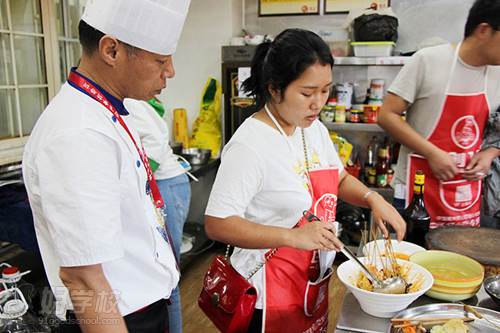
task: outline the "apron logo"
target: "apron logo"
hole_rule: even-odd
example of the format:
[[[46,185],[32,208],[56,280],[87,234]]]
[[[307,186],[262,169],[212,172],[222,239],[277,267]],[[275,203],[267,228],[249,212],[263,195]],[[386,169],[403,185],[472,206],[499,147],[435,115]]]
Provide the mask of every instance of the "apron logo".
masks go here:
[[[479,127],[474,117],[475,116],[467,115],[469,116],[464,116],[456,120],[452,127],[451,132],[452,139],[455,144],[459,147],[463,149],[468,149],[472,147],[477,143],[479,139],[480,133]]]
[[[329,193],[325,193],[318,199],[314,205],[314,214],[320,217],[323,222],[335,222],[336,209],[337,203],[337,195]],[[324,212],[324,215],[318,212],[321,208]]]
[[[440,198],[443,204],[449,209],[455,211],[463,211],[468,209],[475,205],[478,200],[479,200],[481,192],[481,182],[475,181],[459,180],[457,181],[440,182],[439,187]]]

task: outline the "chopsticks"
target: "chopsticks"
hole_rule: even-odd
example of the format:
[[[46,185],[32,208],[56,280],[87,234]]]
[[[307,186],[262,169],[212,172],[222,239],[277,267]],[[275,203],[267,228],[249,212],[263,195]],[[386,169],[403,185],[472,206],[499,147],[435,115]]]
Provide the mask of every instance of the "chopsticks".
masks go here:
[[[461,302],[460,303],[464,305],[464,311],[472,314],[479,319],[482,319],[486,321],[491,325],[495,327],[496,329],[500,329],[500,325],[497,324],[484,316],[479,312],[471,306],[468,305]]]

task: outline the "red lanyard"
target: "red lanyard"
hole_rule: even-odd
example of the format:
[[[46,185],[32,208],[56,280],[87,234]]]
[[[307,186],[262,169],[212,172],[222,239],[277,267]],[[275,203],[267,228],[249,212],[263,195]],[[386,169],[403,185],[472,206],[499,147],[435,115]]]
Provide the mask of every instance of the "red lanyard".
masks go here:
[[[162,209],[164,205],[164,202],[154,177],[146,154],[142,145],[140,150],[134,138],[123,119],[106,97],[100,93],[98,89],[95,87],[83,77],[74,72],[70,72],[68,79],[70,82],[82,89],[93,98],[109,110],[127,133],[132,141],[139,155],[146,170],[149,185],[154,203],[157,208]]]

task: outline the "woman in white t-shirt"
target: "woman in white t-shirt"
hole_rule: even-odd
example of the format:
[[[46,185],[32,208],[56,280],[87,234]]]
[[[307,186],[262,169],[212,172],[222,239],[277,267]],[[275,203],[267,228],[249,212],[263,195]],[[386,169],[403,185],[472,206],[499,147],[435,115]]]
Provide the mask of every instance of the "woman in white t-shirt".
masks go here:
[[[286,29],[273,42],[260,44],[253,59],[250,78],[245,81],[243,87],[256,98],[257,112],[240,126],[223,151],[221,164],[210,197],[206,212],[205,229],[210,238],[236,246],[230,262],[242,276],[247,277],[264,261],[265,265],[250,277],[249,281],[257,289],[258,301],[248,332],[326,332],[328,303],[328,281],[332,269],[323,272],[319,264],[318,251],[338,251],[342,245],[333,233],[337,197],[354,205],[371,208],[375,222],[386,236],[385,221],[395,229],[399,240],[405,235],[405,224],[394,208],[376,193],[372,192],[359,181],[345,172],[324,125],[318,121],[318,116],[328,97],[332,83],[332,70],[333,60],[329,48],[320,37],[309,31],[297,29]],[[274,248],[279,248],[267,262],[264,255]],[[321,221],[311,222],[315,214]]]

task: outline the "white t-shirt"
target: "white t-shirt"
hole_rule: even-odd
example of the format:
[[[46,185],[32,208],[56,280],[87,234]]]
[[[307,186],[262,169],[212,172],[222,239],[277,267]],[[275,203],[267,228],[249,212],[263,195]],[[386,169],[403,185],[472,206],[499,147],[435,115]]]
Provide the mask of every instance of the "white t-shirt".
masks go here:
[[[26,145],[23,158],[23,175],[33,213],[36,234],[46,273],[57,301],[56,310],[59,317],[64,318],[67,309],[73,308],[66,289],[59,277],[60,266],[67,267],[100,264],[111,287],[117,295],[119,312],[124,316],[170,295],[171,291],[178,283],[179,275],[171,248],[156,229],[157,219],[151,199],[146,193],[147,175],[136,149],[129,137],[109,111],[98,102],[66,83],[41,115]],[[129,127],[137,141],[139,135]]]
[[[160,164],[154,175],[157,180],[172,178],[185,173],[185,169],[181,167],[169,144],[169,132],[168,127],[164,119],[160,117],[153,107],[146,102],[132,99],[125,99],[124,104],[126,109],[130,114],[129,119],[139,135],[149,158]]]
[[[455,52],[455,48],[450,43],[423,49],[414,54],[410,62],[403,67],[388,90],[406,100],[410,105],[407,112],[407,121],[409,125],[425,138],[429,136],[439,118],[445,95],[445,90],[449,77]],[[490,107],[490,113],[500,106],[500,66],[486,66],[474,67],[466,64],[459,58],[450,82],[450,93],[462,94],[479,92],[484,90],[486,69],[489,68],[487,88],[487,97]],[[395,183],[406,184],[407,156],[411,152],[409,148],[402,146],[400,152],[395,173]]]
[[[248,118],[238,129],[222,152],[221,162],[206,210],[206,215],[221,218],[232,216],[239,216],[258,224],[291,228],[300,220],[303,211],[311,207],[312,200],[307,189],[307,179],[305,173],[305,160],[301,132],[299,128],[287,139],[274,128],[257,119]],[[336,166],[340,174],[344,169],[325,126],[317,120],[310,127],[304,130],[309,160],[312,169]],[[254,250],[236,248],[231,258],[231,262],[237,271],[245,277],[262,261],[268,249]],[[250,280],[258,292],[257,308],[262,308],[264,267]]]

